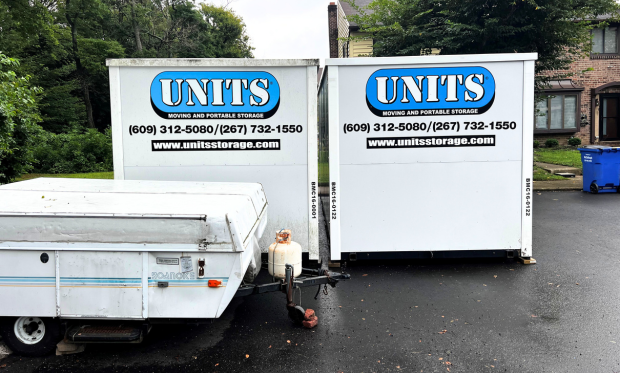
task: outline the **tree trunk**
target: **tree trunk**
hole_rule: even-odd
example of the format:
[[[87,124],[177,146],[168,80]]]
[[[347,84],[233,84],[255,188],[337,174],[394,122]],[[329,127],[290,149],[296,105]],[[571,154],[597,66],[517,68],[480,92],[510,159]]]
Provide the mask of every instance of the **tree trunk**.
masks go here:
[[[140,34],[140,27],[138,23],[136,18],[135,7],[135,0],[130,0],[131,6],[132,24],[134,32],[135,41],[137,50],[141,52],[143,48],[142,46]]]
[[[86,80],[82,80],[82,86],[84,98],[87,114],[88,124],[89,128],[95,128],[93,112],[92,106],[89,93],[89,88],[88,84]]]
[[[75,18],[72,19],[68,12],[71,4],[71,0],[66,0],[66,7],[65,16],[71,28],[72,42],[72,52],[75,63],[79,81],[82,87],[84,100],[87,112],[88,128],[95,128],[92,104],[90,100],[89,89],[86,70],[81,63],[81,60],[78,54],[77,31]]]

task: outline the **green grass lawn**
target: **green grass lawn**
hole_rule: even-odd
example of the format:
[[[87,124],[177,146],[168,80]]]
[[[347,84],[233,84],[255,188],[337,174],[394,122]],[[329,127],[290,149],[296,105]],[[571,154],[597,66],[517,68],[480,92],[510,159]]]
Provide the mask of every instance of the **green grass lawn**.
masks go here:
[[[534,166],[533,173],[533,177],[534,181],[541,181],[558,180],[562,180],[566,179],[564,177],[552,174],[536,166]]]
[[[582,169],[581,155],[579,150],[572,148],[561,148],[557,149],[551,148],[541,148],[539,149],[535,149],[534,154],[534,161],[567,166],[576,167]]]
[[[98,179],[114,179],[114,171],[111,172],[100,172],[88,173],[66,174],[25,174],[15,180],[18,181],[22,181],[37,178],[43,177],[58,178],[75,178]]]

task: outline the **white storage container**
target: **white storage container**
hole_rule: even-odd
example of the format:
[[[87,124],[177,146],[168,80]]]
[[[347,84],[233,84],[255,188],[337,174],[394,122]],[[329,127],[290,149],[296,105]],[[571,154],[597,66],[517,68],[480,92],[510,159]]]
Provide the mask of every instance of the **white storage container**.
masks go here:
[[[271,232],[286,228],[292,229],[304,252],[309,252],[310,259],[318,259],[317,134],[316,122],[317,76],[318,60],[203,59],[120,59],[106,61],[109,66],[115,178],[122,180],[163,180],[229,182],[260,182],[271,197],[270,217],[267,229]],[[265,251],[273,238],[269,235],[260,242]]]
[[[530,257],[532,252],[532,184],[534,97],[534,65],[537,54],[497,54],[372,58],[327,59],[319,93],[321,173],[329,173],[329,201],[325,209],[330,225],[331,260],[339,260],[352,252],[362,257],[368,253],[397,253],[417,251],[435,252],[440,251],[519,250],[522,257]]]

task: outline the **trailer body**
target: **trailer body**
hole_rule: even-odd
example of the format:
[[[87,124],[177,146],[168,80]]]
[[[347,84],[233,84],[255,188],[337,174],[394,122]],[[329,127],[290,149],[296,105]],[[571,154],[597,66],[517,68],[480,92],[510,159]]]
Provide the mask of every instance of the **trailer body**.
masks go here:
[[[258,244],[267,223],[267,201],[261,185],[256,183],[220,183],[55,179],[43,178],[0,186],[0,298],[11,301],[0,302],[0,317],[50,317],[63,319],[130,320],[165,319],[203,319],[220,317],[241,284],[247,269],[260,255]]]
[[[320,175],[330,175],[323,181],[328,187],[329,197],[325,207],[330,227],[331,260],[339,260],[349,254],[384,253],[455,251],[485,251],[518,250],[521,256],[530,258],[532,250],[532,186],[534,95],[534,65],[537,54],[498,54],[375,58],[327,59],[319,90]]]
[[[316,108],[318,60],[202,59],[114,59],[107,61],[110,74],[111,109],[115,178],[127,180],[158,180],[232,182],[260,182],[273,197],[267,230],[273,232],[282,229],[292,229],[296,240],[313,260],[319,259],[318,241],[317,148]],[[270,233],[260,244],[265,250],[269,245]]]

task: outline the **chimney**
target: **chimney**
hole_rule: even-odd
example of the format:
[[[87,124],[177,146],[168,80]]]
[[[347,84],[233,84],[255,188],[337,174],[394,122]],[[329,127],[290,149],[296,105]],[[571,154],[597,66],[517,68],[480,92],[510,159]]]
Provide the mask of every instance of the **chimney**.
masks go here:
[[[335,2],[331,2],[328,6],[328,12],[329,42],[330,58],[337,58],[338,56],[338,7]]]

